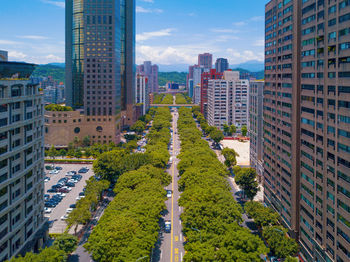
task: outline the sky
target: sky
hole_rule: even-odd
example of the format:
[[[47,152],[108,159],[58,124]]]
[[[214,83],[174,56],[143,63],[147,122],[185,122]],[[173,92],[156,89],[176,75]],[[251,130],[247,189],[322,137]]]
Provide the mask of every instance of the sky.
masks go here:
[[[163,65],[182,64],[196,64],[198,53],[211,52],[215,58],[222,57],[229,59],[230,64],[237,64],[252,60],[263,61],[264,53],[264,7],[268,0],[136,0],[136,63],[139,64],[146,60],[150,60],[154,63]],[[31,62],[39,64],[58,62],[64,62],[65,36],[65,13],[63,0],[2,0],[0,11],[0,50],[9,50],[9,60]]]

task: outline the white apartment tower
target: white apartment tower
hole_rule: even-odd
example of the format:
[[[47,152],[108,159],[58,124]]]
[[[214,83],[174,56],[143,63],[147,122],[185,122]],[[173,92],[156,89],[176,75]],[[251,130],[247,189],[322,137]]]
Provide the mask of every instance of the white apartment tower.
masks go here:
[[[33,64],[20,63],[1,61],[0,66],[0,258],[1,262],[30,250],[35,251],[41,248],[46,237],[47,228],[46,221],[43,215],[44,203],[43,197],[44,187],[44,146],[43,129],[44,121],[43,96],[39,92],[38,87],[30,82],[29,77],[35,68]]]
[[[239,72],[235,71],[225,71],[223,79],[215,80],[209,80],[208,91],[208,124],[222,129],[225,123],[230,125],[233,124],[238,128],[248,124],[248,100],[249,80],[239,80]]]

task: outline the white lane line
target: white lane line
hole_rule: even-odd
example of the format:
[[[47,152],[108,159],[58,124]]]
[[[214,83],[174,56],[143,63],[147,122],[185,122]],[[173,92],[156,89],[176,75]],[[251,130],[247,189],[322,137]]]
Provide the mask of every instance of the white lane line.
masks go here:
[[[181,207],[179,205],[179,212],[181,212]]]
[[[180,255],[181,259],[180,261],[184,260],[183,259],[183,256],[181,251]]]
[[[160,254],[160,259],[162,259],[162,251]]]
[[[182,242],[182,233],[180,233],[180,239]]]
[[[179,220],[180,226],[181,224],[181,220]]]

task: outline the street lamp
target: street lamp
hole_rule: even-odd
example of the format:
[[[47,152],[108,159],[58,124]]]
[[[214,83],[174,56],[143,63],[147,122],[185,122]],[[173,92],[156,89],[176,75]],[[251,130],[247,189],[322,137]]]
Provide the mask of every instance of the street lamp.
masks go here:
[[[191,227],[191,229],[196,231],[200,233],[200,241],[202,244],[202,240],[201,231],[199,229]]]

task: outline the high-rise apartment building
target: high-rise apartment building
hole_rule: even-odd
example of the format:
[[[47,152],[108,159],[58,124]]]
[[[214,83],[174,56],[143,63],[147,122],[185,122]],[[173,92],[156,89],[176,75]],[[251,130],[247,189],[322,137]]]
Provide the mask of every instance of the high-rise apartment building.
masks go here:
[[[239,128],[248,124],[248,98],[249,80],[239,80],[239,72],[235,71],[225,71],[223,74],[223,79],[212,79],[208,81],[208,105],[207,114],[208,124],[217,127],[223,131],[224,124],[232,125],[233,124]]]
[[[46,240],[47,224],[43,214],[44,206],[44,150],[43,127],[44,123],[43,112],[43,98],[37,85],[32,84],[29,78],[35,67],[33,64],[0,61],[0,68],[0,261],[5,261],[10,258],[31,251],[38,251]]]
[[[144,64],[138,66],[137,69],[137,73],[146,77],[147,77],[148,81],[149,92],[152,93],[157,93],[159,92],[158,75],[158,70],[159,70],[157,65],[152,65],[152,62],[150,61],[145,61]]]
[[[199,104],[200,102],[201,90],[200,85],[196,85],[194,88],[193,99],[192,99],[195,104]]]
[[[135,101],[136,105],[142,106],[141,107],[142,109],[140,113],[142,115],[146,114],[146,111],[149,109],[150,105],[149,97],[148,84],[148,80],[146,77],[139,74],[138,74],[136,78],[136,84]]]
[[[229,69],[229,63],[227,59],[223,58],[219,58],[216,60],[215,67],[215,68],[218,73],[222,73],[227,70]]]
[[[265,79],[264,102],[264,159],[265,201],[279,212],[285,225],[289,228],[291,235],[299,240],[301,247],[301,258],[305,261],[349,261],[350,257],[350,182],[350,66],[350,3],[346,0],[335,1],[313,0],[306,1],[288,0],[272,0],[266,5],[265,32]]]
[[[212,54],[208,53],[203,53],[205,54],[199,54],[198,57],[198,66],[202,66],[203,67],[207,70],[213,69],[212,68],[212,63],[213,65],[212,58]]]
[[[263,99],[264,81],[250,81],[249,94],[249,126],[248,126],[250,141],[250,163],[251,167],[255,168],[257,172],[260,182],[263,178],[263,136]]]
[[[135,83],[134,46],[135,32],[134,28],[135,12],[134,0],[112,0],[98,1],[66,0],[66,93],[66,105],[73,107],[75,111],[62,114],[54,112],[47,112],[46,131],[46,144],[65,146],[76,136],[81,139],[85,136],[89,136],[93,142],[120,142],[120,131],[123,125],[131,125],[135,119],[133,107],[134,101]]]
[[[220,79],[223,77],[223,73],[222,72],[218,72],[214,69],[210,69],[209,71],[206,71],[201,74],[201,97],[200,102],[201,112],[207,120],[207,114],[208,108],[207,110],[208,102],[208,88],[209,80],[214,79]]]

